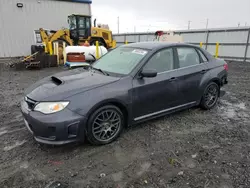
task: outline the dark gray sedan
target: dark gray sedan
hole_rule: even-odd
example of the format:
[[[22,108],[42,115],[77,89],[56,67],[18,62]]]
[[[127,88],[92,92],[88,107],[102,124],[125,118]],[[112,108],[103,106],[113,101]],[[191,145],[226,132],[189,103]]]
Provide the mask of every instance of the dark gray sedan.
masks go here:
[[[86,137],[93,144],[106,144],[111,142],[117,138],[125,127],[160,116],[195,106],[199,106],[205,109],[210,109],[215,106],[220,95],[220,88],[227,83],[227,76],[228,66],[226,62],[220,59],[216,59],[206,51],[198,47],[186,44],[177,44],[153,42],[137,43],[122,46],[113,50],[94,63],[92,66],[63,72],[57,74],[43,79],[28,88],[21,104],[21,110],[27,127],[37,141],[42,143],[55,145],[78,141],[83,141]]]

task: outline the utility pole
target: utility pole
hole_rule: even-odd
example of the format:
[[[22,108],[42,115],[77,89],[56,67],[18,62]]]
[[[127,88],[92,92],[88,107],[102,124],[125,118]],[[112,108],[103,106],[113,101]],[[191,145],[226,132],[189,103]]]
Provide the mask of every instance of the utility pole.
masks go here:
[[[118,15],[117,20],[118,32],[119,35],[120,26],[120,22],[119,17]]]
[[[191,21],[188,21],[188,30],[190,30],[190,25]]]
[[[148,40],[149,32],[151,25],[152,24],[149,24],[147,32],[148,33],[147,36],[147,42]]]
[[[209,18],[208,20],[207,18],[206,25],[206,29],[208,29]]]
[[[136,34],[136,26],[134,26],[134,40],[136,43],[136,37],[135,32]]]

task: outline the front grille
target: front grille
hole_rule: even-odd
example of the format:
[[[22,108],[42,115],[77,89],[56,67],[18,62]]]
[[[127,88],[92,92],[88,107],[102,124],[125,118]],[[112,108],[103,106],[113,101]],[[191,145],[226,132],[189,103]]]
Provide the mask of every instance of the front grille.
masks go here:
[[[36,101],[33,100],[27,97],[25,97],[25,100],[27,104],[29,109],[33,110],[36,104]]]

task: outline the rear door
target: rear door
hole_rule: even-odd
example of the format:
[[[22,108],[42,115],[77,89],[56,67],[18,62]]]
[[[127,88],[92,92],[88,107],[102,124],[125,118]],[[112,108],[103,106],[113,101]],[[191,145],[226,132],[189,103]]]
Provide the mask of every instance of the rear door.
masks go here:
[[[179,89],[179,93],[181,97],[180,104],[184,104],[197,101],[199,100],[202,94],[201,92],[202,92],[199,86],[202,78],[207,71],[207,67],[205,63],[202,61],[201,52],[196,49],[195,47],[183,46],[181,47],[177,47],[175,48],[177,56],[178,61],[177,80]]]

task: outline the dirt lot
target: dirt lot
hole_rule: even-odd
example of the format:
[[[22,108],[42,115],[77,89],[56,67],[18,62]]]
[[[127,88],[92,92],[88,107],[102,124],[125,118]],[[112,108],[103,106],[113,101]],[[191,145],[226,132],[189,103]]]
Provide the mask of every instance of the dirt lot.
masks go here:
[[[150,188],[233,188],[250,188],[250,182],[250,89],[250,64],[236,63],[229,63],[230,72],[229,83],[225,88],[227,94],[220,100],[218,106],[210,111],[204,111],[198,108],[191,109],[151,121],[129,129],[115,142],[109,145],[98,147],[87,144],[82,145],[74,144],[60,147],[44,146],[37,144],[24,126],[19,108],[19,102],[24,89],[36,80],[62,70],[58,68],[30,71],[11,71],[2,68],[0,74],[0,187],[44,188],[57,187],[83,187],[104,188],[109,187],[120,188],[124,187],[133,188],[141,187]]]

